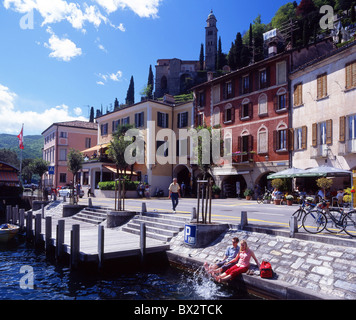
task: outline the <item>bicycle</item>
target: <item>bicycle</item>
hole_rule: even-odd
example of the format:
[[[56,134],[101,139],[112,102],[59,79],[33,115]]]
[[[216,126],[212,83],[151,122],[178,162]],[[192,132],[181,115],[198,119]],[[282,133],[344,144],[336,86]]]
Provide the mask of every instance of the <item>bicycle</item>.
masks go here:
[[[299,230],[302,227],[302,226],[303,225],[298,223],[301,222],[303,217],[309,212],[316,207],[316,204],[314,204],[306,199],[302,198],[302,202],[298,210],[297,210],[292,214],[292,218],[294,215],[297,219],[298,227]]]
[[[344,231],[349,235],[352,237],[356,237],[356,210],[352,210],[344,214],[344,217],[342,223],[344,227]]]
[[[272,192],[270,190],[266,189],[265,188],[265,192],[264,194],[257,197],[257,203],[259,204],[264,203],[265,200],[271,200],[272,196]]]
[[[320,202],[316,207],[316,209],[310,211],[305,214],[303,218],[302,224],[304,229],[309,233],[316,234],[321,232],[326,228],[327,222],[327,218],[324,212],[324,208],[326,207],[326,203],[324,202]]]

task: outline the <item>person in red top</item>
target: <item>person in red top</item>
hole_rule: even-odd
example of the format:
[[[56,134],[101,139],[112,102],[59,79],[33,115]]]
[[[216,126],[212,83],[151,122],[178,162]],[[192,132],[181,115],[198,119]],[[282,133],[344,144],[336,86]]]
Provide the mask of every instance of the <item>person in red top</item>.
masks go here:
[[[240,249],[239,253],[234,260],[237,262],[237,263],[227,270],[219,275],[213,277],[217,282],[221,282],[228,281],[234,278],[238,275],[247,272],[250,266],[250,259],[253,258],[260,269],[260,265],[254,253],[251,249],[249,249],[246,241],[242,240],[240,243]]]

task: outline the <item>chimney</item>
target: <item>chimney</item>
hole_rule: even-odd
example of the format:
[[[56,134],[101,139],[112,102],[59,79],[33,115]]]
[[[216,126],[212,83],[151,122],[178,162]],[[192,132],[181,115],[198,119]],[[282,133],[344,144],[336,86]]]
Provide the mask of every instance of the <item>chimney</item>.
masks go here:
[[[277,54],[277,44],[275,42],[271,42],[269,45],[268,50],[268,54],[269,58],[271,56],[273,56]]]
[[[164,102],[168,104],[175,104],[175,100],[174,96],[167,94],[165,94],[163,98],[163,102]]]
[[[213,72],[209,71],[207,73],[207,79],[208,81],[212,81],[214,77],[213,74]]]

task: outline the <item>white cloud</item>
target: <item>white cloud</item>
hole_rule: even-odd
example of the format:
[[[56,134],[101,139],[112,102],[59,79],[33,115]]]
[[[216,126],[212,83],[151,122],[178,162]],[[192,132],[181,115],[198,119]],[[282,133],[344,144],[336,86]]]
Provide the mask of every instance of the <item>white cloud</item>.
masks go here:
[[[51,108],[45,109],[41,112],[31,111],[25,111],[17,110],[15,105],[18,98],[18,96],[7,87],[0,84],[0,123],[1,133],[17,134],[20,132],[22,124],[24,124],[24,135],[35,134],[40,134],[53,123],[57,122],[78,120],[89,121],[85,117],[79,116],[79,108],[74,109],[74,113],[78,113],[75,117],[71,115],[70,108],[64,104]]]
[[[44,44],[45,47],[50,49],[52,52],[48,55],[51,57],[68,62],[69,61],[73,58],[82,54],[82,52],[81,48],[78,48],[75,43],[70,40],[65,38],[61,39],[56,35],[55,35],[50,27],[48,27],[47,32],[51,34],[51,36],[48,42]]]
[[[93,24],[97,28],[103,23],[108,24],[114,28],[123,32],[126,30],[121,22],[118,27],[111,23],[108,17],[102,14],[99,8],[96,4],[92,5],[88,5],[85,1],[81,6],[78,2],[68,2],[64,0],[4,0],[3,4],[6,9],[10,9],[23,14],[36,10],[40,14],[43,19],[42,26],[57,23],[64,20],[68,21],[72,26],[74,28],[86,32],[84,26],[86,22]],[[128,8],[132,10],[141,17],[156,17],[158,12],[158,7],[160,0],[96,0],[94,1],[106,10],[108,14],[117,10]]]
[[[130,9],[134,12],[140,17],[144,17],[149,18],[149,17],[156,18],[158,13],[158,8],[162,0],[93,0],[101,6],[109,13],[115,12],[119,9],[126,9],[126,8]]]
[[[103,81],[97,81],[96,83],[99,85],[103,85],[110,80],[116,82],[117,82],[121,80],[123,75],[122,70],[121,72],[120,70],[115,73],[101,74],[101,73],[96,76],[100,77]]]

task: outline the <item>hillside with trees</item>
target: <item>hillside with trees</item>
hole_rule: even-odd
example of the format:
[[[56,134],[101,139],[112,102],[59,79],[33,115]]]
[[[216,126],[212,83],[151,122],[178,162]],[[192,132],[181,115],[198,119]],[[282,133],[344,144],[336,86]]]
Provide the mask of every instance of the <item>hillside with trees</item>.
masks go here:
[[[32,159],[38,158],[42,158],[42,149],[44,144],[43,135],[28,135],[24,137],[24,142],[23,159],[27,158]],[[3,149],[14,151],[17,155],[19,159],[20,157],[19,140],[16,135],[4,134],[0,134],[0,150]]]

